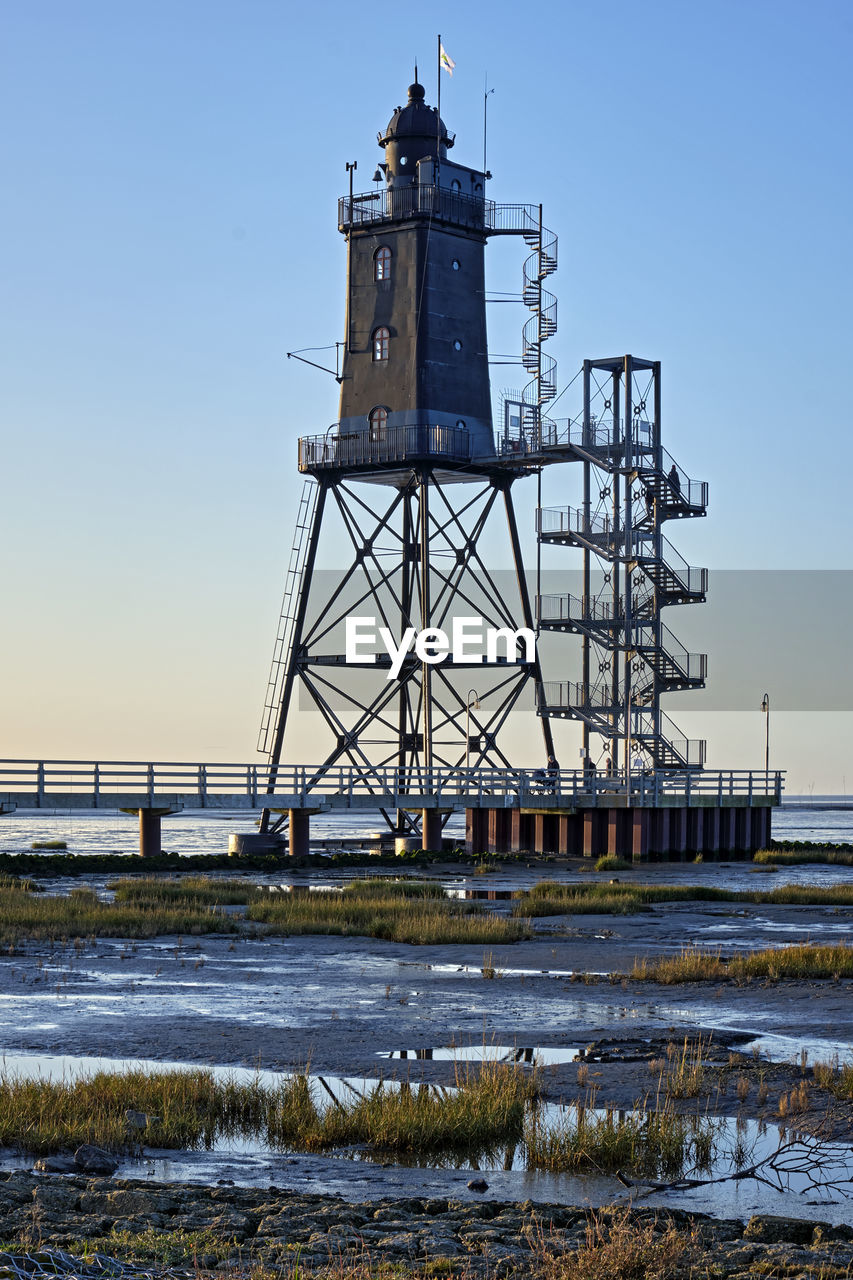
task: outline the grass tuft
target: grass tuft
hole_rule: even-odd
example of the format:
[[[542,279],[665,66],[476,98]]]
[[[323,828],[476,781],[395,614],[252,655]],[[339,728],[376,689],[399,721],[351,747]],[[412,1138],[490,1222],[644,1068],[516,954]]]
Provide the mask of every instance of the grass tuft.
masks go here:
[[[708,1117],[681,1114],[667,1102],[654,1110],[640,1104],[630,1110],[594,1107],[594,1092],[590,1094],[587,1102],[579,1101],[566,1106],[556,1121],[544,1121],[541,1111],[534,1108],[524,1133],[527,1167],[551,1172],[596,1173],[612,1174],[621,1171],[641,1177],[679,1177],[688,1169],[705,1169],[710,1166],[720,1126]]]
[[[629,1212],[595,1213],[588,1222],[585,1236],[575,1254],[549,1247],[546,1240],[541,1244],[532,1271],[543,1280],[688,1280],[695,1276],[706,1277],[717,1273],[709,1264],[709,1255],[702,1246],[694,1230],[679,1230],[674,1224],[661,1221],[639,1222]]]
[[[507,919],[475,905],[452,901],[446,898],[440,886],[409,881],[354,881],[340,893],[312,893],[293,895],[280,895],[250,904],[247,914],[249,919],[269,926],[277,932],[289,934],[326,934],[371,936],[395,942],[422,945],[446,943],[481,943],[485,945],[518,941],[531,935],[529,920],[517,918]]]
[[[778,846],[756,852],[753,859],[755,863],[773,863],[783,865],[807,864],[812,863],[821,864],[853,865],[853,845],[820,845],[800,844],[796,842],[784,842]]]
[[[561,914],[632,914],[658,903],[705,901],[776,905],[834,905],[853,906],[853,885],[810,886],[786,885],[767,891],[736,891],[709,885],[672,885],[580,883],[564,883],[542,881],[527,891],[519,893],[513,910],[516,914],[536,917]]]
[[[853,947],[844,944],[824,945],[804,943],[784,947],[737,953],[725,959],[719,951],[711,952],[693,947],[685,948],[678,956],[636,959],[629,977],[635,980],[674,984],[698,981],[733,979],[739,981],[761,978],[775,980],[839,979],[853,977]]]
[[[24,939],[52,940],[100,936],[145,938],[166,934],[193,935],[234,932],[238,927],[236,922],[215,909],[192,901],[163,906],[143,901],[139,903],[103,903],[87,886],[80,886],[67,896],[32,893],[27,882],[4,878],[0,883],[0,944],[7,946],[16,944]]]
[[[610,854],[598,858],[595,864],[595,870],[601,872],[633,869],[632,863],[616,855]]]

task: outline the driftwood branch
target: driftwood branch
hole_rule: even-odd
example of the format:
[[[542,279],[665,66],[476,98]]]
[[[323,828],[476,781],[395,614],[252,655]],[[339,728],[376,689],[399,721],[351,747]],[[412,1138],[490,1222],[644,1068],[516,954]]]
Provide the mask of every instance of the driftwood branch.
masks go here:
[[[799,1194],[813,1191],[838,1193],[847,1197],[853,1195],[853,1150],[848,1154],[838,1145],[819,1138],[798,1137],[790,1140],[783,1139],[775,1150],[751,1165],[738,1167],[725,1174],[705,1177],[684,1177],[668,1181],[631,1178],[617,1170],[617,1180],[631,1191],[640,1188],[647,1195],[662,1191],[678,1191],[742,1180],[754,1180],[779,1191],[789,1191],[793,1178],[805,1180]]]

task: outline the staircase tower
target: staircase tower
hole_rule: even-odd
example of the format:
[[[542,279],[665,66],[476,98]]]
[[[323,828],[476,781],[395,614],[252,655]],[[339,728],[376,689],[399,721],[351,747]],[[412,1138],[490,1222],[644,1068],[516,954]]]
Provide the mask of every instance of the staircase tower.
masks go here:
[[[538,509],[537,528],[540,542],[581,548],[583,555],[583,595],[540,595],[537,600],[538,625],[544,630],[568,632],[582,636],[581,681],[548,680],[537,690],[540,715],[577,719],[583,724],[583,748],[591,765],[609,755],[613,772],[640,759],[644,768],[671,770],[702,768],[705,758],[705,741],[687,739],[660,706],[661,694],[704,687],[708,656],[688,653],[661,618],[663,608],[705,601],[708,570],[687,565],[662,532],[665,522],[706,515],[708,483],[691,479],[661,445],[661,363],[630,356],[585,361],[583,367],[583,411],[579,422],[543,424],[545,452],[568,454],[583,466],[582,506]]]

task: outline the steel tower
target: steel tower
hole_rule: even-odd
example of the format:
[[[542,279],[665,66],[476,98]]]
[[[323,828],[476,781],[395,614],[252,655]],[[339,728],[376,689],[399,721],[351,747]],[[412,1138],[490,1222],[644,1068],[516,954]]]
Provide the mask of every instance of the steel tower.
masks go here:
[[[543,422],[538,451],[553,460],[560,455],[583,463],[582,505],[537,510],[537,529],[540,542],[582,549],[583,585],[581,597],[570,594],[538,595],[536,612],[541,629],[574,633],[582,637],[581,680],[546,681],[537,691],[540,714],[579,720],[583,726],[583,746],[589,766],[607,752],[612,773],[623,768],[681,769],[702,768],[705,758],[705,741],[687,739],[660,706],[661,694],[704,687],[708,656],[688,653],[661,618],[663,608],[705,601],[709,571],[688,565],[662,533],[664,522],[706,515],[707,483],[691,479],[661,445],[661,363],[629,356],[583,362],[583,411],[576,422]],[[600,738],[598,751],[591,749],[591,734]]]

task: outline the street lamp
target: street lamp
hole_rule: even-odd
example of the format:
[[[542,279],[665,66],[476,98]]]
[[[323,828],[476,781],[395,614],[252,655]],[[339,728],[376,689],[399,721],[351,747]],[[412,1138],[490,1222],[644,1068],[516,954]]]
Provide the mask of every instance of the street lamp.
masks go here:
[[[769,735],[770,713],[770,701],[769,694],[765,693],[761,703],[761,710],[766,715],[765,734],[765,785],[769,787]]]
[[[480,703],[479,696],[476,690],[472,689],[468,691],[466,703],[466,743],[465,766],[467,771],[470,764],[470,745],[471,741],[470,732],[470,715],[472,707],[476,710],[480,710]]]

